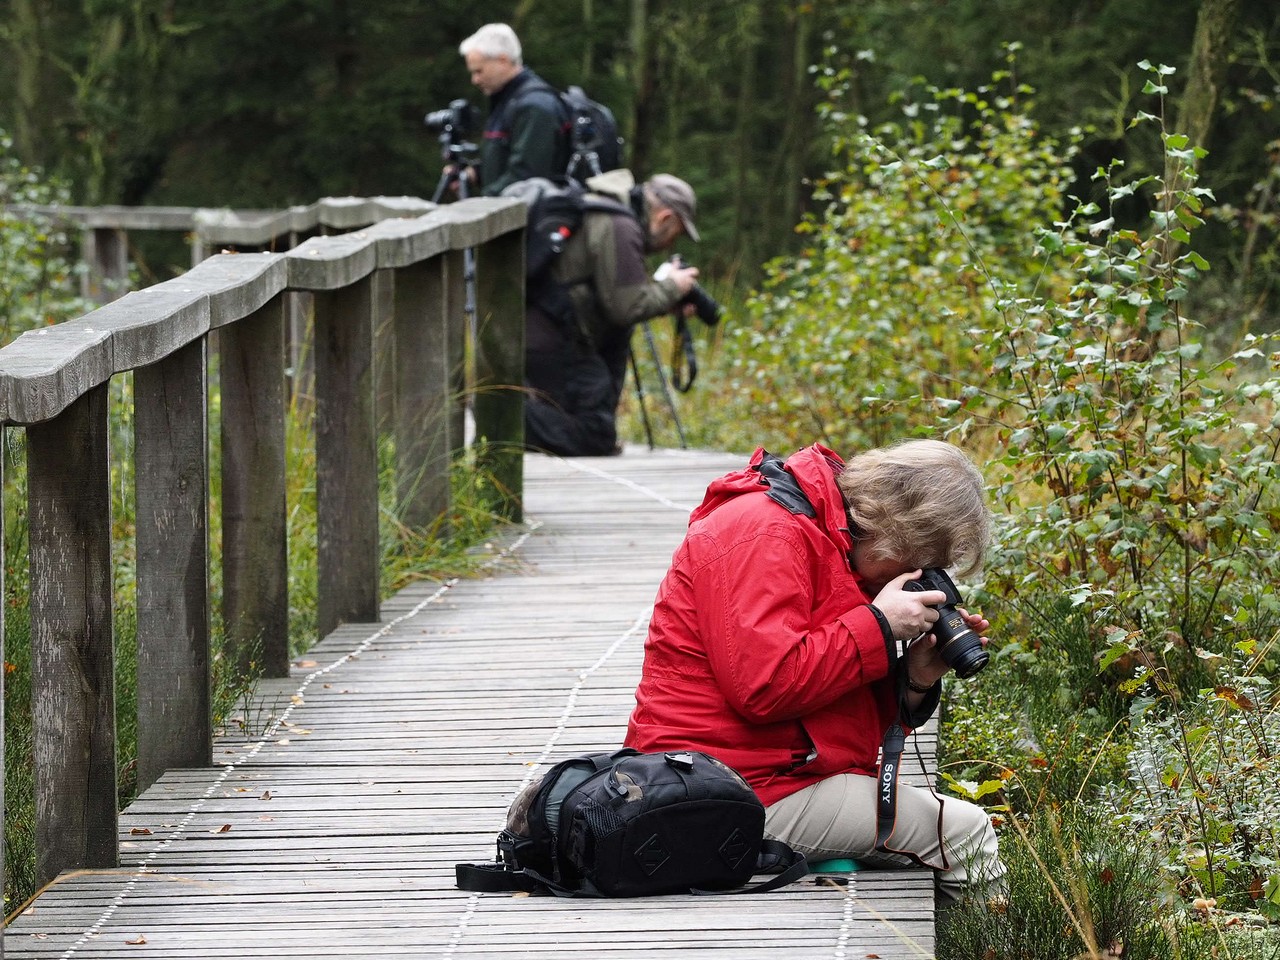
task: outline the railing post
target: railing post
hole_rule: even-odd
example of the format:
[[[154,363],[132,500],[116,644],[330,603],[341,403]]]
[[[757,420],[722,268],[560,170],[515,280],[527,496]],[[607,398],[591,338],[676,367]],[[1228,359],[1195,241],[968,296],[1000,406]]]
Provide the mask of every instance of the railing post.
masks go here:
[[[137,558],[137,715],[138,790],[145,790],[169,768],[210,766],[212,759],[208,586],[207,384],[205,339],[201,337],[160,361],[134,371]]]
[[[398,273],[391,269],[379,269],[372,276],[375,306],[373,322],[374,376],[375,384],[375,421],[380,434],[391,432],[394,415],[395,392],[394,387],[395,341],[394,332],[395,287]]]
[[[82,252],[87,269],[82,280],[82,295],[100,305],[114,301],[125,293],[128,279],[128,259],[127,234],[123,229],[112,227],[91,227],[84,230],[82,236]]]
[[[265,676],[286,677],[289,669],[287,531],[285,425],[284,296],[276,296],[253,314],[218,330],[219,372],[221,401],[223,618],[227,637],[237,656],[239,669],[246,674],[256,646]]]
[[[346,286],[315,293],[316,475],[318,559],[318,631],[321,638],[345,622],[377,622],[379,618],[380,556],[379,537],[377,438],[374,415],[373,340],[374,290],[370,275]]]
[[[450,389],[449,430],[450,453],[453,458],[462,454],[466,446],[466,411],[471,383],[467,368],[468,319],[465,310],[465,251],[457,250],[446,253],[446,305],[443,326],[444,330]]]
[[[497,505],[502,516],[515,521],[522,520],[524,418],[523,366],[524,362],[524,229],[501,235],[476,248],[478,342],[474,345],[476,362],[474,409],[477,440],[486,440],[486,468],[490,472],[501,499]]]
[[[5,512],[0,502],[0,811],[5,810],[4,770],[6,770],[5,759],[4,719],[5,714],[4,693],[5,684],[3,668],[5,647],[4,642],[6,625],[5,618],[7,587],[5,572],[7,568],[6,531],[4,521]],[[0,498],[5,488],[4,466],[7,436],[6,428],[0,423]],[[8,887],[5,871],[4,829],[0,823],[0,888]],[[0,960],[4,957],[4,926],[0,922]]]
[[[396,452],[397,502],[400,518],[410,529],[426,529],[447,513],[450,506],[450,480],[451,440],[449,432],[452,385],[450,381],[448,327],[449,256],[442,255],[397,270],[395,282],[394,329],[395,378],[394,429]]]
[[[108,468],[107,385],[99,385],[74,401],[58,417],[27,427],[36,808],[37,884],[49,882],[64,870],[89,867],[110,868],[117,866],[117,796],[112,631],[111,511]]]

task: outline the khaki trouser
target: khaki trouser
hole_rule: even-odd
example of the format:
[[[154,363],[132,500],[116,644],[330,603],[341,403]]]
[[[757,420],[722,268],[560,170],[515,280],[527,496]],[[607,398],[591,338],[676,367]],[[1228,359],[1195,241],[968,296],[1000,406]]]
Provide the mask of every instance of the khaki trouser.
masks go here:
[[[852,857],[865,865],[901,867],[913,863],[905,856],[875,852],[877,799],[875,777],[844,773],[819,782],[766,807],[765,836],[783,841],[813,861]],[[891,844],[898,849],[909,850],[931,865],[935,865],[938,890],[949,900],[957,899],[968,884],[998,882],[987,890],[995,894],[1004,888],[999,882],[1006,869],[998,859],[997,838],[984,808],[959,798],[944,798],[941,842],[946,845],[949,868],[943,871],[938,824],[938,800],[929,790],[899,783],[897,797],[897,819]]]

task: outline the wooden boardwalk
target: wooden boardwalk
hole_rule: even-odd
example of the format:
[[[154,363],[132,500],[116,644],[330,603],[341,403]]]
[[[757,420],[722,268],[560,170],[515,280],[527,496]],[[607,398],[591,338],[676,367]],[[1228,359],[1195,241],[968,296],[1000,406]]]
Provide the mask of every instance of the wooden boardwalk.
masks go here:
[[[383,605],[383,623],[343,626],[296,663],[289,679],[262,683],[241,735],[218,740],[214,768],[170,771],[121,815],[122,866],[117,870],[64,875],[8,927],[4,947],[7,958],[517,958],[522,957],[805,958],[931,957],[934,939],[932,879],[925,871],[862,871],[840,878],[810,878],[769,894],[600,901],[459,892],[454,885],[453,864],[493,858],[493,839],[515,792],[557,758],[620,744],[630,708],[654,591],[708,480],[745,462],[742,456],[631,448],[621,457],[573,461],[526,457],[526,528],[496,544],[488,577],[407,588]],[[926,758],[933,757],[932,733],[921,732]]]

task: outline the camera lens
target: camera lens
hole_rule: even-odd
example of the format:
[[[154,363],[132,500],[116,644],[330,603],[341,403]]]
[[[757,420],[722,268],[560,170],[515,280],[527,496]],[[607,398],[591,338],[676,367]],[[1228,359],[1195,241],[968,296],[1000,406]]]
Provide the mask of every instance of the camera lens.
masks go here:
[[[980,672],[988,663],[989,657],[979,638],[965,623],[958,611],[948,606],[939,606],[940,617],[931,630],[937,639],[939,652],[945,663],[952,667],[960,678],[968,679]]]
[[[940,618],[929,629],[937,639],[938,651],[943,660],[962,679],[971,678],[983,669],[989,661],[989,656],[977,634],[968,627],[955,605],[962,602],[960,595],[945,572],[937,569],[926,569],[918,580],[908,580],[903,585],[903,589],[912,592],[924,592],[928,590],[939,590],[948,596],[948,602],[935,606]]]

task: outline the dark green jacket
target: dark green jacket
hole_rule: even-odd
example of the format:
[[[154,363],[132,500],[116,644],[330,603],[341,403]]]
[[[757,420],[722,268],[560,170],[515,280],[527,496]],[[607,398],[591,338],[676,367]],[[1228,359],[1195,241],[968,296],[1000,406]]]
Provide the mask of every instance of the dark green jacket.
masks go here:
[[[490,110],[481,147],[481,193],[487,196],[497,196],[508,184],[533,177],[554,177],[564,174],[569,156],[567,113],[554,89],[529,68],[525,68],[500,91],[490,98]]]

